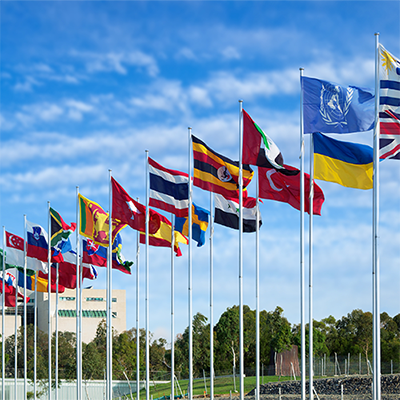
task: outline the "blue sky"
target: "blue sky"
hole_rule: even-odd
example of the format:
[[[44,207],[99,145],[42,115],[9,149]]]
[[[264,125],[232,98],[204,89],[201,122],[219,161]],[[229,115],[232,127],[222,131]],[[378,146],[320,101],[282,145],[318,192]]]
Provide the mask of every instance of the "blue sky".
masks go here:
[[[400,3],[395,1],[152,2],[3,2],[1,6],[1,139],[0,143],[1,225],[13,233],[23,236],[23,214],[32,221],[47,227],[47,201],[69,222],[76,220],[76,185],[83,195],[108,208],[108,169],[133,198],[145,199],[145,151],[165,167],[184,171],[188,169],[188,127],[213,149],[233,159],[238,159],[238,100],[242,99],[244,108],[280,148],[287,164],[299,167],[299,113],[300,99],[299,68],[303,66],[305,75],[349,85],[374,87],[374,33],[379,31],[381,43],[394,55],[400,56]],[[314,218],[314,318],[318,320],[331,315],[338,319],[354,309],[371,310],[372,267],[371,254],[372,191],[358,191],[319,181],[326,198],[321,217]],[[261,207],[263,225],[260,234],[260,308],[270,311],[280,306],[291,323],[300,323],[299,213],[288,205],[265,200]],[[399,221],[400,217],[399,162],[386,161],[381,164],[380,252],[381,272],[381,309],[393,316],[400,312],[400,246]],[[214,324],[225,309],[238,303],[238,232],[216,225],[214,241]],[[150,328],[156,337],[163,337],[170,341],[170,261],[168,249],[150,248]],[[209,244],[201,248],[193,247],[193,311],[209,315]],[[188,323],[187,249],[183,248],[184,256],[175,260],[175,333],[182,333]],[[246,234],[244,244],[244,303],[255,309],[255,235]],[[127,329],[136,325],[135,277],[114,272],[113,287],[127,290]],[[136,233],[127,228],[122,231],[125,258],[135,260]],[[142,246],[140,256],[141,327],[144,327],[144,250]],[[209,194],[195,187],[194,202],[209,210]],[[372,145],[372,132],[345,137]],[[94,284],[95,288],[105,288],[105,269],[99,269],[99,278]],[[248,190],[255,195],[254,181]]]

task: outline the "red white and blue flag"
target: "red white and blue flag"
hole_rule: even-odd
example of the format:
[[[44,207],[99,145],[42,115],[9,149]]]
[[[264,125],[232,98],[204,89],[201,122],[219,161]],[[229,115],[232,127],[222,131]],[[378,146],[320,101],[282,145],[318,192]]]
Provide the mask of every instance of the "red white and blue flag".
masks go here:
[[[34,224],[28,221],[27,222],[27,256],[35,258],[43,262],[48,262],[48,235],[46,231],[40,225]]]
[[[178,217],[188,217],[188,174],[178,171],[165,168],[149,157],[149,169],[150,191],[149,205],[156,208],[161,209],[174,214]]]
[[[380,159],[400,159],[400,60],[387,51],[382,45],[379,45],[380,79],[380,102],[379,111],[380,133]]]

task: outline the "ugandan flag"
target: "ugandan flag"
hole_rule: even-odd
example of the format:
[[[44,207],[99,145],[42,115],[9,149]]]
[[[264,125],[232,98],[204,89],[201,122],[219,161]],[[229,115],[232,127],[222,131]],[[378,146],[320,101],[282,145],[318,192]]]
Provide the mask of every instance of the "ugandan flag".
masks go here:
[[[79,202],[79,215],[80,219],[79,232],[80,234],[93,240],[93,242],[101,246],[108,247],[109,243],[109,214],[104,211],[98,204],[86,198],[80,194],[78,194]],[[113,242],[118,232],[124,228],[126,224],[112,218],[112,242]]]
[[[226,197],[237,197],[239,186],[239,162],[233,161],[226,157],[215,152],[199,139],[192,135],[193,154],[194,162],[194,177],[193,184],[198,187],[211,192],[218,193]],[[243,188],[247,187],[252,178],[254,173],[249,165],[243,163]]]

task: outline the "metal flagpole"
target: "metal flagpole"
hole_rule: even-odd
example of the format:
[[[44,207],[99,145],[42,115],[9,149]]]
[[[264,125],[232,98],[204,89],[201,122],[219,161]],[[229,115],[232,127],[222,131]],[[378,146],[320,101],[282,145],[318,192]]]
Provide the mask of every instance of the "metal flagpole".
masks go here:
[[[48,370],[49,378],[48,386],[49,384],[48,391],[48,400],[51,400],[51,389],[52,377],[51,373],[52,371],[51,366],[52,368],[51,361],[51,338],[52,334],[51,315],[51,252],[50,239],[48,236],[48,295],[48,346],[49,350],[48,359]],[[51,233],[51,228],[50,207],[50,203],[48,200],[48,228],[49,236]]]
[[[313,400],[313,208],[314,186],[313,178],[314,176],[314,150],[313,135],[310,135],[310,175],[309,214],[309,396],[310,400]]]
[[[18,333],[18,323],[17,319],[18,315],[18,295],[19,287],[17,277],[16,279],[16,283],[15,304],[15,336],[14,347],[15,345],[14,354],[14,390],[15,400],[17,400],[17,390],[18,368],[18,356],[17,358],[18,352],[17,353],[18,348],[18,343],[17,339]],[[24,250],[25,248],[25,239],[24,241]],[[24,234],[24,240],[25,238],[25,232]]]
[[[56,298],[55,319],[55,381],[56,385],[55,386],[55,400],[58,400],[58,311],[59,289],[59,263],[56,263]],[[49,236],[51,239],[51,230]],[[49,242],[50,244],[50,239]]]
[[[192,173],[192,138],[191,127],[188,128],[189,146],[189,161],[188,165],[189,169],[188,176],[189,174],[189,184],[188,223],[188,241],[189,239],[188,248],[188,292],[189,314],[189,400],[193,400],[193,334],[192,311],[192,244],[192,179],[191,181]]]
[[[79,278],[80,276],[79,283],[79,307],[80,311],[79,316],[79,391],[82,399],[83,382],[82,384],[82,370],[83,366],[82,359],[82,328],[83,310],[82,303],[83,299],[82,295],[83,287],[83,268],[81,259],[80,254],[81,253],[80,248],[80,242],[79,240],[76,248],[77,258],[79,265]]]
[[[111,180],[112,172],[110,168],[109,173],[109,242],[108,253],[107,276],[107,288],[108,306],[107,310],[108,322],[108,341],[107,350],[109,355],[108,359],[109,363],[108,369],[109,373],[109,400],[112,400],[112,217],[111,219],[112,211],[112,193]]]
[[[305,333],[305,280],[304,257],[304,132],[303,99],[303,92],[301,87],[300,94],[300,269],[301,291],[301,299],[300,303],[301,309],[301,400],[305,400],[306,396],[306,363],[305,352],[306,348]],[[300,80],[303,75],[304,68],[300,68]]]
[[[136,260],[136,359],[137,357],[136,364],[136,400],[140,400],[140,343],[139,320],[139,310],[140,312],[139,303],[139,263],[140,241],[140,233],[137,229],[136,234],[137,243]],[[140,198],[137,198],[138,203]]]
[[[149,290],[149,211],[148,199],[149,195],[149,179],[148,156],[148,150],[146,150],[146,198],[145,196],[146,203],[146,207],[145,230],[146,236],[145,240],[146,244],[146,252],[145,263],[146,267],[145,278],[146,283],[145,306],[146,310],[145,314],[146,328],[146,400],[150,400],[149,383],[150,376],[149,365],[150,361],[149,346]]]
[[[174,330],[174,223],[175,223],[173,214],[171,214],[171,253],[171,395],[170,399],[173,400],[174,398],[174,341],[174,335],[175,337]]]
[[[80,220],[80,216],[79,212],[80,208],[79,201],[79,186],[76,186],[76,194],[77,198],[76,209],[76,218],[77,222],[76,233],[76,250],[77,254],[76,263],[76,364],[77,382],[76,391],[77,395],[77,399],[81,399],[81,395],[80,376],[80,342],[79,338],[80,332],[79,326],[80,306],[80,286],[79,273],[80,269],[79,254],[79,245],[80,237],[79,233],[80,227],[79,228]]]
[[[240,382],[240,400],[244,400],[244,354],[243,309],[243,255],[242,250],[243,242],[242,244],[243,228],[243,179],[242,164],[243,142],[243,129],[242,106],[242,100],[239,100],[239,346]]]
[[[36,400],[37,394],[37,387],[36,383],[37,377],[37,310],[37,285],[38,271],[35,272],[34,299],[34,380],[33,385],[34,383],[34,400]]]
[[[6,245],[6,239],[5,228],[3,225],[3,251],[2,274],[2,400],[5,400],[5,261],[6,255],[5,251]],[[18,288],[18,285],[15,286]]]
[[[27,271],[27,229],[26,216],[24,213],[24,229],[25,233],[24,256],[24,306],[23,310],[24,314],[24,335],[23,333],[24,341],[24,398],[28,397],[27,396],[27,306],[26,301]],[[50,274],[49,277],[50,279]]]
[[[214,232],[213,217],[213,194],[214,193],[210,192],[210,400],[213,400],[214,396],[214,352],[213,319],[213,236]]]
[[[381,354],[380,331],[380,272],[378,248],[379,228],[379,137],[380,133],[379,118],[379,100],[380,96],[379,69],[379,33],[375,33],[375,123],[373,147],[374,152],[373,163],[374,168],[373,177],[373,240],[373,270],[375,273],[375,284],[374,297],[375,303],[373,307],[374,313],[374,333],[375,340],[374,345],[374,365],[373,376],[374,400],[381,400],[381,384],[380,380],[381,372],[381,365],[380,360]]]
[[[257,168],[256,193],[256,255],[256,400],[259,400],[260,396],[260,321],[259,298],[259,221],[260,217],[259,206],[259,189],[258,172]]]

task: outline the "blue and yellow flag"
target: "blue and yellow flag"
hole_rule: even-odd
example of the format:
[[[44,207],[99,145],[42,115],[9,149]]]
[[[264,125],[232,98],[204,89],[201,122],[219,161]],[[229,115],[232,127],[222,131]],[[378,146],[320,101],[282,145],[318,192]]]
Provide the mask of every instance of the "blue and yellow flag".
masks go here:
[[[372,189],[373,185],[373,149],[369,146],[361,144],[340,141],[323,135],[320,133],[314,133],[314,178],[317,179],[337,183],[343,186],[360,189]]]
[[[202,247],[205,243],[205,233],[207,229],[208,225],[209,217],[210,212],[192,203],[192,239],[198,243],[196,247]],[[189,235],[188,228],[188,217],[175,217],[175,229],[187,237]]]

